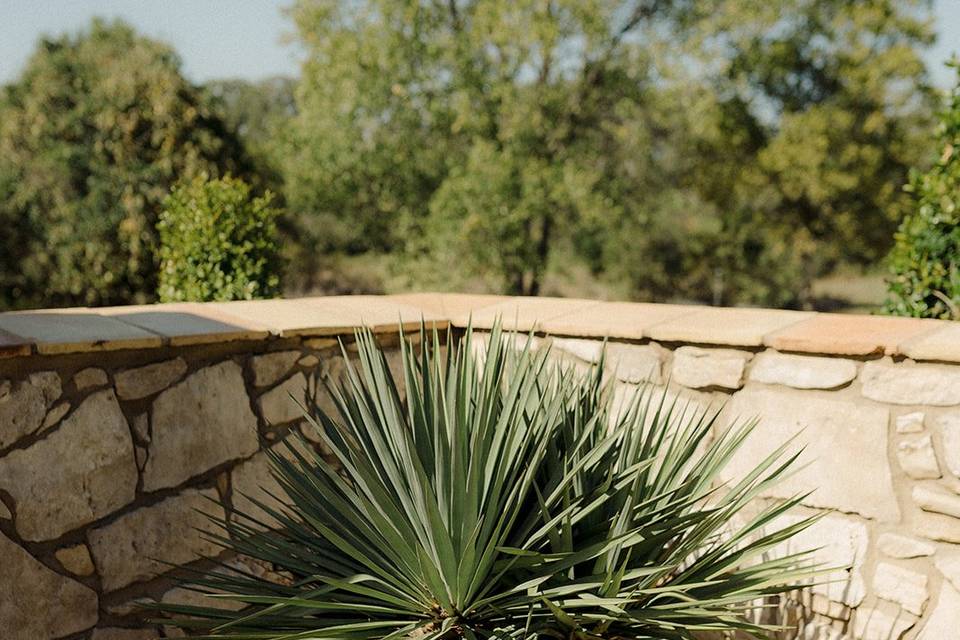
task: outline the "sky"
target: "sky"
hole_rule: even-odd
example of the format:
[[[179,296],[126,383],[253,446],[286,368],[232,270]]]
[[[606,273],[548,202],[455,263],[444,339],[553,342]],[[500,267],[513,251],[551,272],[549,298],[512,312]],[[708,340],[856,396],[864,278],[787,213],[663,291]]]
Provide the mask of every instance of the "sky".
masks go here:
[[[277,75],[295,76],[298,72],[298,49],[288,42],[293,26],[282,12],[293,0],[0,0],[0,84],[14,80],[23,68],[38,39],[43,35],[75,31],[85,27],[93,16],[122,17],[144,33],[172,44],[183,58],[185,74],[195,82],[234,77],[255,80]],[[960,0],[935,0],[935,22],[939,35],[938,42],[926,55],[931,74],[937,85],[948,88],[955,77],[942,63],[954,53],[960,53]]]

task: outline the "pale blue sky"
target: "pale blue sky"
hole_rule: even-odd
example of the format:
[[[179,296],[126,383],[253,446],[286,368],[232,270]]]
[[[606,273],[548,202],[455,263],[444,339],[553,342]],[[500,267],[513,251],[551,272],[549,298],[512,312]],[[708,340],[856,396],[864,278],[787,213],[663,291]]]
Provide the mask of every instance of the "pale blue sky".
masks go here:
[[[274,75],[296,75],[298,70],[297,51],[293,45],[284,44],[284,38],[292,29],[291,23],[282,13],[292,0],[0,0],[0,83],[8,82],[18,76],[40,35],[75,31],[87,25],[92,16],[123,17],[144,33],[170,42],[182,56],[186,73],[195,81],[232,77],[258,79]],[[938,85],[947,87],[955,77],[941,64],[955,52],[960,52],[960,0],[936,0],[936,26],[939,33],[938,43],[927,55],[929,67]]]

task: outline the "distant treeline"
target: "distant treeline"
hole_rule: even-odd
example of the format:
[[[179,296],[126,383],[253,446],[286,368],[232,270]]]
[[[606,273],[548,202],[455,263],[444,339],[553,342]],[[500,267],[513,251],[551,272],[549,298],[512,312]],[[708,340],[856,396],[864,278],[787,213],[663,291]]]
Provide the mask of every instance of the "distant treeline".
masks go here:
[[[7,307],[120,304],[156,300],[158,289],[158,215],[173,185],[202,175],[238,177],[258,192],[274,191],[289,288],[309,289],[337,279],[344,257],[375,260],[381,270],[366,285],[343,272],[344,288],[419,286],[434,289],[483,289],[520,294],[557,293],[551,282],[565,276],[634,299],[800,307],[810,303],[812,281],[840,265],[877,265],[883,261],[916,197],[904,190],[911,167],[925,168],[935,158],[934,123],[943,103],[931,86],[921,53],[934,40],[928,0],[545,0],[366,0],[337,3],[300,0],[288,11],[306,57],[299,79],[227,80],[196,86],[183,77],[177,52],[119,22],[96,21],[83,32],[41,40],[22,75],[0,93],[0,305]]]

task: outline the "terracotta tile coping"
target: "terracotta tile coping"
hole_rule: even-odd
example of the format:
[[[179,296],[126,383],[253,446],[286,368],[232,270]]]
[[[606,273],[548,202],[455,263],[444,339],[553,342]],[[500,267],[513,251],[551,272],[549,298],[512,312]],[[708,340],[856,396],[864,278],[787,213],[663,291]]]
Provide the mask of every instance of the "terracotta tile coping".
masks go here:
[[[183,303],[101,308],[80,308],[0,313],[0,358],[23,356],[33,353],[47,354],[214,343],[236,340],[261,340],[271,336],[328,336],[349,334],[363,324],[380,333],[417,329],[422,322],[429,327],[490,327],[498,318],[510,329],[584,338],[604,338],[747,347],[767,347],[790,352],[869,357],[889,354],[923,360],[960,363],[960,323],[879,316],[848,315],[747,308],[730,308],[552,298],[533,298],[466,294],[414,293],[382,296],[340,296],[215,303]]]

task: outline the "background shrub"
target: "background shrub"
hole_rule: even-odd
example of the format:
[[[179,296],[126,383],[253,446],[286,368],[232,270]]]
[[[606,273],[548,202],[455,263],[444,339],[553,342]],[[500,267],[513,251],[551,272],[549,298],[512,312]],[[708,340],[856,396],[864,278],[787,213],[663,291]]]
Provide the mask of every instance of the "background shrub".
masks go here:
[[[202,173],[247,175],[250,166],[242,142],[227,125],[214,99],[182,76],[180,59],[169,45],[141,36],[125,23],[95,20],[90,28],[78,34],[42,40],[18,80],[0,89],[0,236],[0,308],[100,305],[150,302],[157,288],[156,223],[162,200],[176,182]]]
[[[925,173],[914,172],[908,189],[915,194],[917,208],[903,220],[896,237],[896,243],[890,257],[893,276],[889,281],[888,311],[898,315],[938,318],[960,318],[960,202],[960,82],[952,93],[949,108],[942,114],[939,133],[943,151],[933,167]],[[955,61],[952,66],[960,68],[960,62]]]
[[[158,294],[162,301],[199,301],[251,299],[273,297],[280,292],[280,265],[276,223],[280,210],[270,207],[272,193],[251,199],[251,187],[242,180],[230,177],[215,180],[202,176],[178,185],[165,200],[159,223],[161,269]]]

